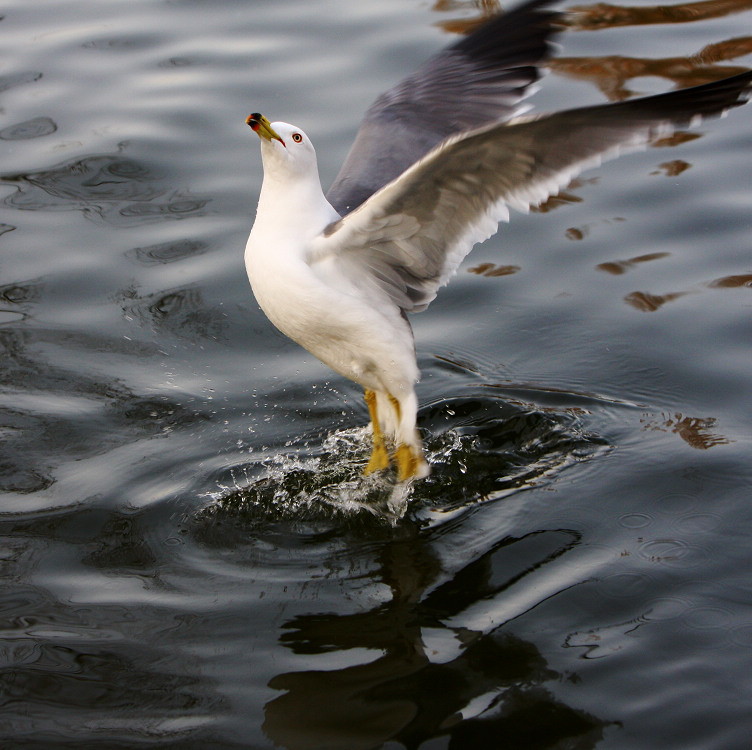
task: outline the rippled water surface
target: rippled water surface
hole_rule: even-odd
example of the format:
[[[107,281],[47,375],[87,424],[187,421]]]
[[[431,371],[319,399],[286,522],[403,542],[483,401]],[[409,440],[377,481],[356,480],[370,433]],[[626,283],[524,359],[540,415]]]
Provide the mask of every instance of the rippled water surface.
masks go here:
[[[751,428],[752,316],[752,105],[587,173],[536,212],[519,216],[473,253],[427,312],[413,318],[422,373],[420,420],[434,474],[409,488],[360,474],[368,452],[363,395],[274,331],[254,304],[241,259],[262,178],[257,139],[243,122],[252,110],[302,125],[316,142],[324,184],[336,174],[368,102],[456,35],[478,12],[472,3],[426,3],[410,0],[206,0],[6,0],[0,12],[0,613],[0,743],[3,748],[424,748],[656,748],[744,748],[752,730]],[[752,4],[747,0],[704,0],[684,5],[580,6],[571,13],[550,71],[534,101],[539,111],[618,99],[719,79],[752,66]]]

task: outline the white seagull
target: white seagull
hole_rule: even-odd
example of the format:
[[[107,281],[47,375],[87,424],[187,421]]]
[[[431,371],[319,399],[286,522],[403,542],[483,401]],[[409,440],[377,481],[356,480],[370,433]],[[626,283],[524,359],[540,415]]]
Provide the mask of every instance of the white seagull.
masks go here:
[[[386,469],[394,460],[400,482],[429,474],[417,428],[416,382],[419,376],[412,330],[406,314],[424,311],[474,245],[490,237],[509,216],[509,206],[524,212],[555,194],[584,169],[627,150],[646,146],[651,140],[743,103],[752,85],[752,71],[713,83],[626,102],[587,107],[535,117],[525,116],[522,102],[548,54],[559,15],[549,8],[554,0],[533,0],[495,18],[433,58],[374,102],[367,112],[345,164],[326,196],[321,187],[314,148],[309,137],[299,127],[253,113],[246,121],[260,137],[264,173],[257,214],[245,251],[246,270],[258,304],[276,327],[338,373],[363,386],[371,420],[374,447],[365,473]]]

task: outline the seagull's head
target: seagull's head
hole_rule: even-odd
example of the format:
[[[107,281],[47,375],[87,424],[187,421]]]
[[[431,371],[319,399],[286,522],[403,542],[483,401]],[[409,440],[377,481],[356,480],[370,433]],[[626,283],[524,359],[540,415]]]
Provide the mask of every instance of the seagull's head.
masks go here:
[[[245,122],[259,135],[261,142],[262,158],[264,162],[265,170],[270,167],[276,170],[283,170],[291,174],[318,174],[315,150],[309,138],[299,127],[283,122],[270,123],[268,119],[259,113],[252,113]]]

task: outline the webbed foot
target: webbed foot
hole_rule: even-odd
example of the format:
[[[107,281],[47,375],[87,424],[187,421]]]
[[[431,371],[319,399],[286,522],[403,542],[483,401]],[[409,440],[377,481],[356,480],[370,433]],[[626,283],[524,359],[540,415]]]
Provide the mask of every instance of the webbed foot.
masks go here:
[[[420,451],[406,444],[400,444],[395,454],[394,458],[397,464],[398,474],[399,481],[406,481],[412,478],[424,478],[430,473],[430,469]]]
[[[371,456],[367,465],[364,471],[365,475],[388,468],[389,464],[389,457],[383,440],[376,440],[374,436],[374,443]]]

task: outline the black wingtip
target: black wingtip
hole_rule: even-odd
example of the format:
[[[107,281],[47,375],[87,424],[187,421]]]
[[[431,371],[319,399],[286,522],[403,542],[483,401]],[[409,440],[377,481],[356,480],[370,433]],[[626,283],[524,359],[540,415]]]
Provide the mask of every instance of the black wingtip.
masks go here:
[[[630,105],[635,108],[644,108],[651,111],[664,111],[667,116],[675,116],[679,113],[687,113],[687,117],[711,117],[720,115],[735,107],[745,104],[752,95],[752,71],[748,71],[712,82],[626,102],[622,105]]]
[[[499,14],[450,47],[455,50],[476,61],[486,61],[490,64],[502,58],[507,67],[516,63],[520,65],[535,65],[549,56],[552,50],[551,43],[553,37],[564,25],[559,22],[563,14],[553,8],[559,0],[531,0]]]

